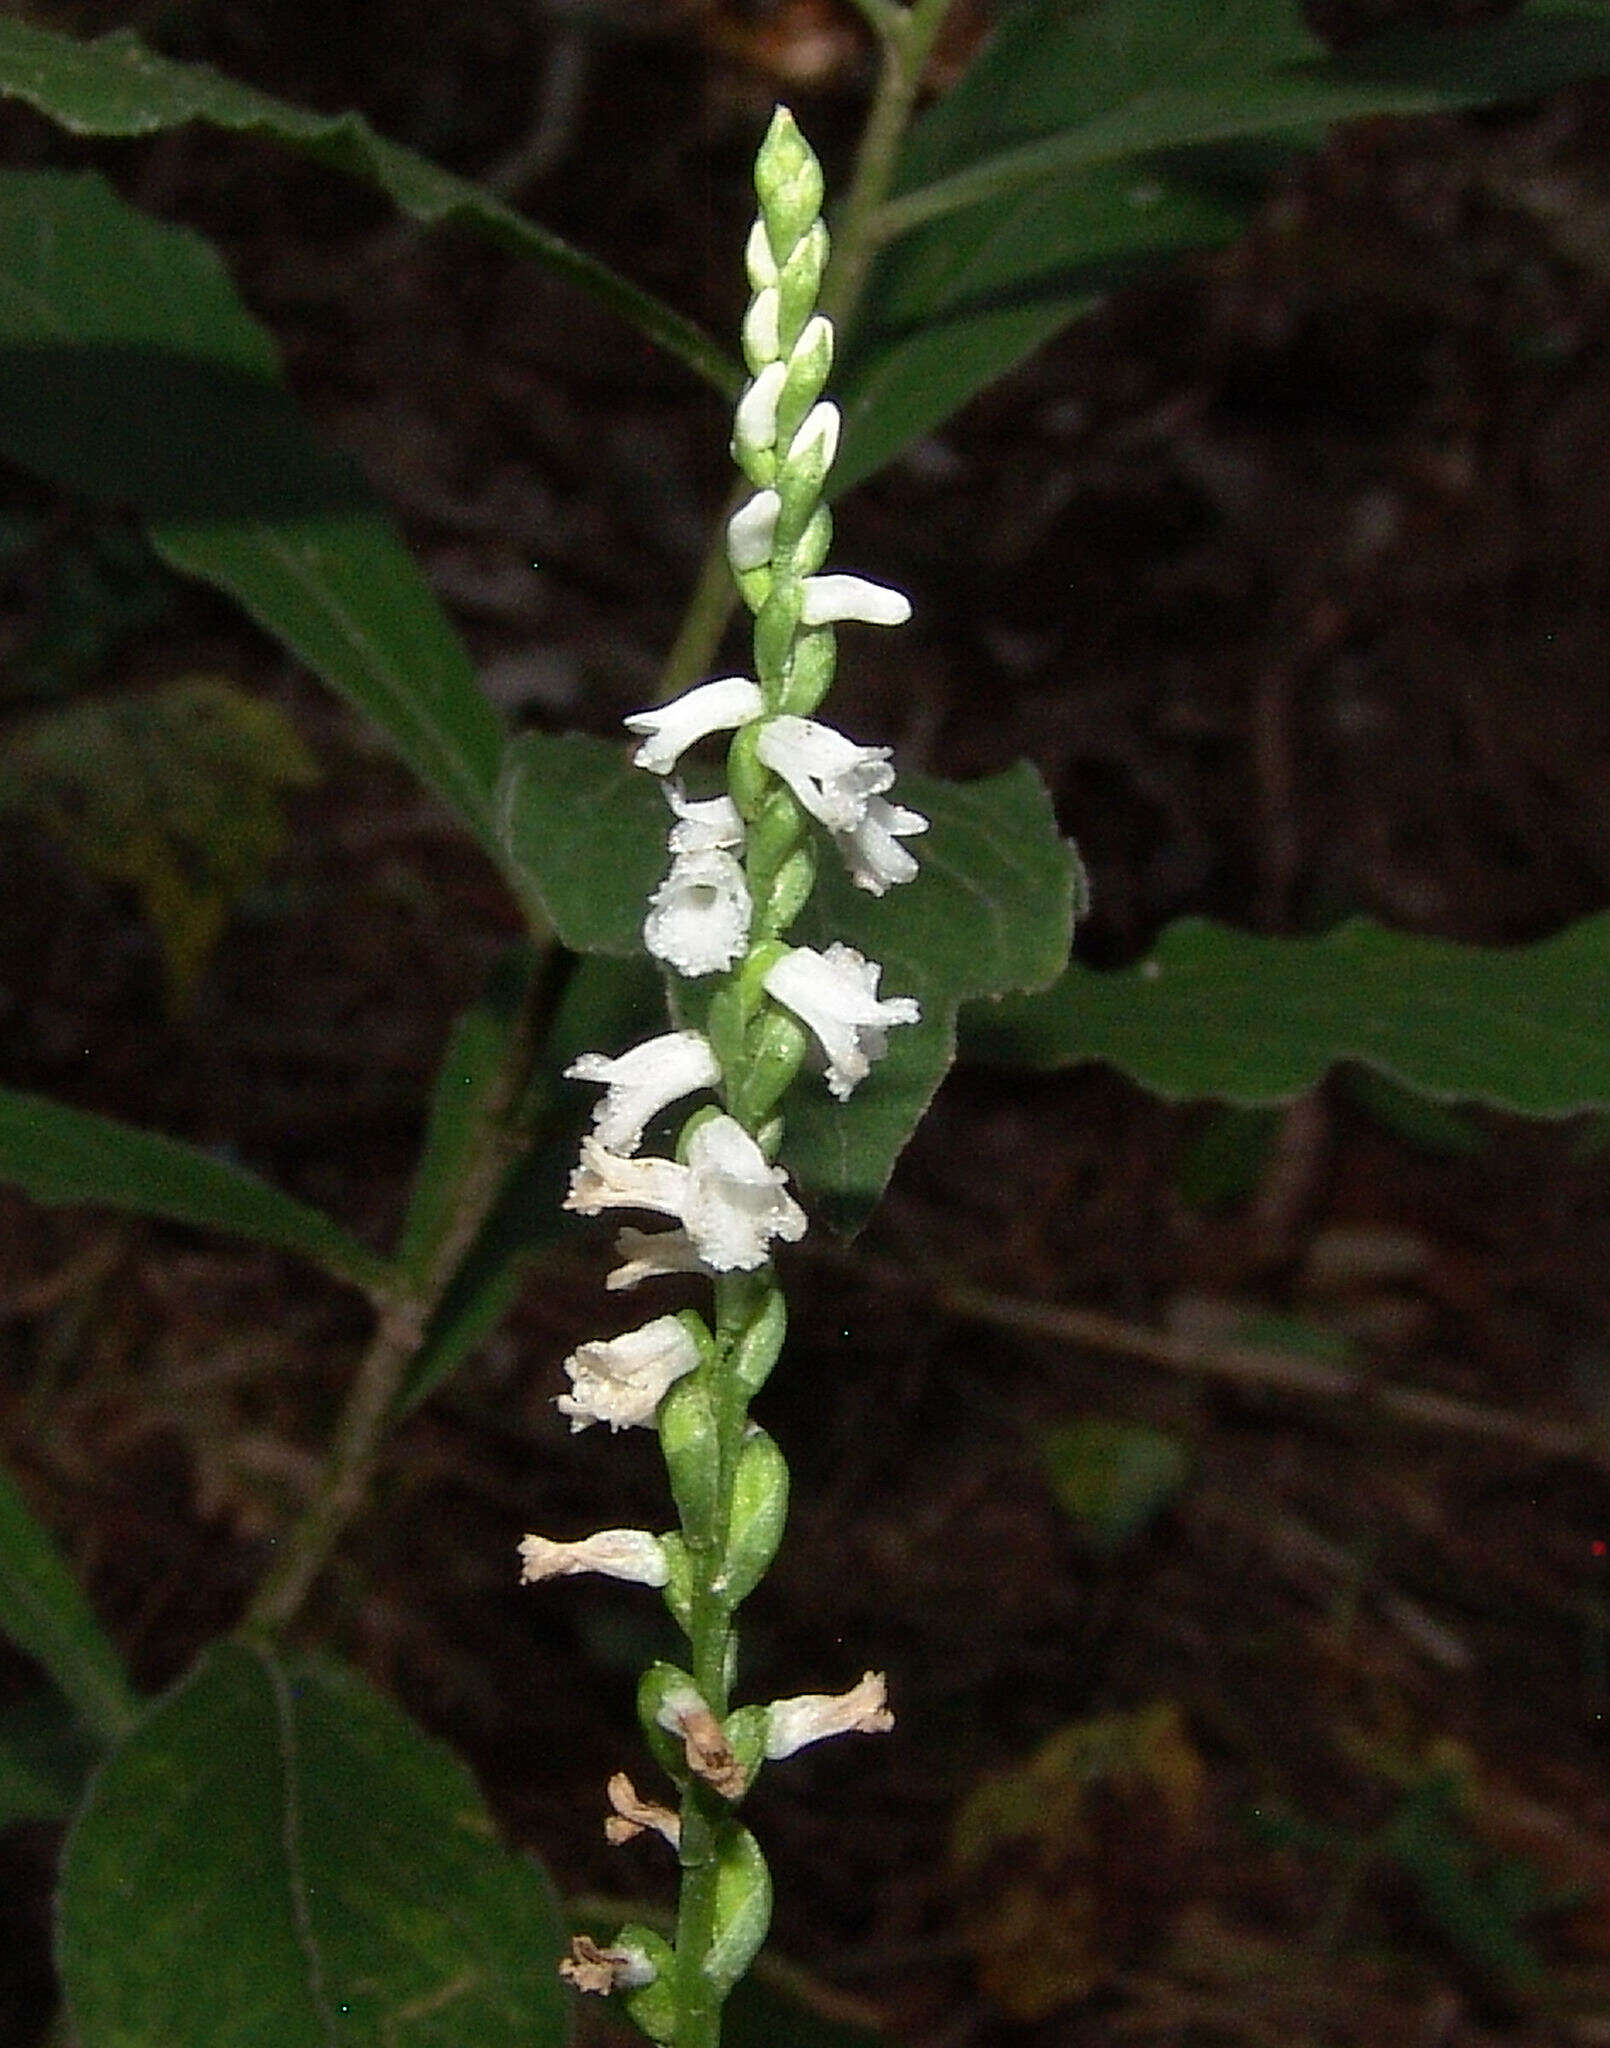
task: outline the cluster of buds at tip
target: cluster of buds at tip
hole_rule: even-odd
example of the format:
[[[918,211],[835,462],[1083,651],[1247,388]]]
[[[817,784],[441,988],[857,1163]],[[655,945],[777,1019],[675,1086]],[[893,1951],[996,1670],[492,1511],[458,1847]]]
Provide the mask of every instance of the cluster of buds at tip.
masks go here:
[[[623,1772],[610,1779],[607,1835],[615,1843],[653,1832],[678,1851],[686,1885],[705,1885],[699,1955],[681,1956],[650,1931],[627,1927],[608,1949],[579,1938],[563,1972],[580,1990],[621,1992],[637,2025],[660,2042],[679,2037],[680,1989],[692,1973],[721,1998],[752,1961],[770,1918],[770,1882],[758,1844],[732,1814],[761,1768],[824,1738],[892,1727],[883,1675],[869,1671],[851,1690],[731,1708],[734,1612],[770,1565],[785,1521],[789,1474],[778,1446],[745,1412],[781,1351],[787,1314],[770,1266],[774,1244],[798,1241],[808,1224],[781,1164],[781,1099],[809,1063],[841,1104],[868,1080],[894,1029],[922,1021],[911,995],[879,995],[880,965],[846,942],[796,946],[785,936],[811,898],[820,848],[843,860],[854,887],[878,897],[919,874],[911,846],[929,821],[895,799],[890,749],[859,744],[815,716],[835,673],[837,624],[900,625],[911,609],[898,591],[824,568],[833,529],[824,489],[842,434],[839,409],[822,395],[834,360],[833,327],[815,308],[828,255],[820,167],[786,111],[778,109],[756,162],[759,214],[745,252],[752,293],[741,336],[749,377],[736,409],[731,452],[752,489],[726,526],[728,563],[753,620],[754,675],[718,676],[626,719],[636,767],[658,778],[668,807],[668,867],[647,903],[642,943],[668,973],[677,1025],[617,1055],[582,1053],[566,1076],[601,1087],[564,1206],[586,1217],[621,1208],[663,1219],[659,1229],[622,1228],[608,1287],[626,1290],[661,1277],[699,1275],[714,1283],[715,1315],[668,1314],[572,1351],[557,1406],[572,1429],[656,1427],[681,1524],[674,1533],[615,1528],[572,1543],[528,1535],[520,1547],[527,1582],[591,1571],[660,1589],[693,1648],[693,1672],[655,1664],[639,1689],[639,1718],[656,1759],[682,1793],[682,1813],[642,1796]],[[727,788],[692,798],[677,777],[691,751],[717,735],[727,738]],[[688,1110],[675,1145],[654,1150],[659,1120],[679,1104]]]

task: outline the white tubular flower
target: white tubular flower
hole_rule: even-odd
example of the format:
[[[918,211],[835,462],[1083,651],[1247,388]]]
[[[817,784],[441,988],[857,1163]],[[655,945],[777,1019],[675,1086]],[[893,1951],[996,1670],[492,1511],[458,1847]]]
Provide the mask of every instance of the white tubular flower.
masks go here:
[[[557,1543],[536,1535],[525,1535],[518,1548],[522,1559],[521,1583],[535,1583],[558,1577],[595,1573],[656,1588],[666,1585],[670,1572],[661,1541],[648,1532],[634,1529],[609,1529],[572,1543]]]
[[[890,886],[911,881],[918,872],[918,861],[898,843],[898,839],[926,832],[929,822],[922,814],[872,795],[858,824],[849,831],[834,833],[834,840],[845,860],[853,885],[881,897]]]
[[[808,1227],[805,1213],[786,1191],[786,1172],[770,1165],[757,1144],[734,1118],[721,1114],[699,1126],[688,1145],[688,1189],[681,1219],[691,1241],[706,1264],[716,1271],[751,1270],[765,1263],[771,1237],[795,1243]]]
[[[584,1344],[565,1360],[565,1370],[571,1381],[571,1393],[557,1397],[558,1410],[570,1418],[573,1434],[595,1423],[607,1423],[612,1432],[631,1426],[652,1426],[659,1403],[673,1383],[700,1364],[700,1349],[684,1323],[675,1316],[665,1316],[610,1340],[597,1340]]]
[[[740,451],[762,452],[775,446],[777,410],[787,374],[787,365],[781,361],[771,361],[753,378],[737,404],[734,416],[733,446]]]
[[[693,978],[727,969],[745,952],[753,906],[743,868],[733,853],[714,849],[676,854],[668,873],[651,898],[642,933],[647,951],[683,976]]]
[[[803,585],[802,626],[814,628],[842,621],[854,621],[887,626],[903,625],[911,616],[911,603],[901,592],[851,574],[831,573],[806,578]]]
[[[756,1143],[731,1116],[717,1115],[699,1126],[688,1144],[688,1164],[659,1159],[619,1158],[589,1136],[582,1139],[581,1162],[574,1172],[565,1206],[585,1215],[616,1207],[650,1209],[676,1217],[697,1260],[713,1271],[751,1270],[765,1263],[770,1238],[798,1241],[807,1227],[806,1215],[786,1192],[786,1172],[770,1166]]]
[[[605,1084],[608,1093],[593,1111],[594,1130],[601,1144],[613,1153],[630,1156],[638,1149],[645,1126],[664,1108],[686,1095],[715,1086],[721,1079],[721,1068],[708,1041],[700,1032],[688,1030],[659,1035],[614,1058],[595,1053],[582,1054],[565,1071],[565,1078]]]
[[[830,726],[811,719],[784,714],[766,720],[755,745],[759,759],[787,783],[800,803],[834,833],[853,833],[864,819],[870,798],[890,788],[895,780],[889,747],[861,747]]]
[[[741,574],[766,565],[770,559],[775,530],[781,507],[781,498],[775,490],[764,489],[757,492],[731,516],[727,528],[728,558],[734,573]]]
[[[563,1207],[583,1215],[596,1215],[605,1209],[620,1207],[648,1209],[679,1217],[686,1198],[688,1168],[678,1162],[659,1158],[638,1159],[616,1155],[591,1135],[582,1138],[580,1164],[574,1169]]]
[[[742,343],[746,360],[754,369],[759,369],[780,356],[780,292],[777,286],[767,286],[754,296],[742,323]]]
[[[840,1101],[845,1101],[886,1049],[886,1034],[890,1026],[920,1022],[920,1007],[913,998],[900,997],[879,1001],[876,993],[881,967],[850,946],[835,941],[824,954],[802,946],[788,953],[765,974],[763,986],[773,998],[793,1012],[815,1036],[826,1058],[826,1076],[830,1092]]]
[[[649,1233],[627,1226],[618,1233],[615,1245],[616,1256],[623,1262],[611,1270],[604,1281],[608,1290],[617,1291],[634,1288],[646,1279],[686,1273],[709,1275],[710,1271],[685,1231],[681,1227]]]
[[[824,474],[831,469],[837,453],[842,423],[839,408],[830,401],[822,400],[813,406],[791,441],[787,458],[790,464],[802,461],[813,454],[813,443],[821,442],[821,451],[816,457]],[[809,603],[810,584],[829,581],[834,579],[820,577],[807,579],[806,596]]]
[[[731,676],[699,684],[671,701],[627,716],[623,722],[629,731],[646,736],[633,756],[634,765],[657,774],[670,774],[685,749],[713,732],[736,728],[761,715],[765,703],[758,685],[747,677]]]
[[[714,851],[741,851],[745,842],[745,827],[734,800],[725,795],[697,801],[687,800],[678,784],[666,783],[665,793],[678,822],[670,828],[669,847],[673,856]]]
[[[780,1760],[815,1742],[845,1733],[878,1733],[890,1731],[895,1720],[887,1705],[885,1674],[868,1671],[857,1685],[842,1695],[806,1695],[772,1703],[767,1711],[765,1754],[770,1761]]]

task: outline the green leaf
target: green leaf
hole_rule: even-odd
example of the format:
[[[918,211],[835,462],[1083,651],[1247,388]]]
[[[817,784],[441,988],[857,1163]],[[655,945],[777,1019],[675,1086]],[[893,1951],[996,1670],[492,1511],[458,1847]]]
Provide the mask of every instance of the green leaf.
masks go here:
[[[1423,1098],[1374,1070],[1363,1068],[1347,1070],[1341,1078],[1342,1092],[1368,1116],[1421,1151],[1451,1157],[1477,1157],[1491,1150],[1492,1135],[1466,1112]]]
[[[550,925],[571,951],[626,956],[642,952],[642,927],[648,898],[668,866],[667,836],[671,818],[656,778],[633,767],[627,749],[578,733],[556,736],[527,731],[509,744],[497,788],[497,818],[504,863],[528,908]]]
[[[846,1104],[836,1103],[815,1077],[802,1077],[787,1096],[783,1159],[840,1231],[854,1231],[865,1220],[954,1058],[958,1006],[969,999],[1046,986],[1066,962],[1075,917],[1084,911],[1084,881],[1076,853],[1058,831],[1050,799],[1035,769],[1024,763],[969,785],[919,776],[901,777],[897,794],[931,820],[930,830],[912,844],[921,865],[918,878],[876,899],[852,887],[831,847],[824,850],[816,892],[796,931],[799,941],[819,947],[843,940],[883,965],[880,995],[916,995],[923,1021],[890,1032],[887,1052]]]
[[[184,1009],[237,900],[260,880],[285,841],[280,791],[317,782],[320,773],[292,724],[274,704],[250,695],[222,677],[188,676],[151,690],[53,707],[0,742],[0,808],[23,814],[59,840],[92,873],[135,890],[162,943],[170,1009]]]
[[[239,1235],[301,1256],[337,1277],[369,1291],[386,1284],[391,1267],[355,1241],[323,1213],[297,1201],[247,1171],[179,1141],[21,1091],[0,1089],[0,1178],[20,1186],[33,1200],[50,1205],[102,1205]]]
[[[48,1534],[30,1513],[8,1475],[0,1469],[0,1630],[50,1676],[70,1703],[84,1730],[102,1744],[112,1744],[126,1732],[138,1711],[120,1661]]]
[[[220,1644],[155,1707],[99,1774],[65,1848],[57,1955],[79,2048],[503,2048],[559,2048],[567,2032],[557,1964],[563,1931],[543,1872],[501,1846],[466,1768],[353,1674],[328,1662],[283,1662],[252,1646]]]
[[[500,717],[480,691],[466,652],[352,462],[317,445],[282,382],[271,337],[245,312],[215,252],[197,237],[132,212],[95,176],[9,172],[0,195],[0,451],[21,466],[93,499],[131,502],[169,565],[225,591],[330,685],[377,722],[405,761],[491,850],[491,793],[504,736]]]
[[[1095,1060],[1108,1062],[1154,1093],[1170,1099],[1216,1098],[1250,1106],[1287,1101],[1309,1089],[1336,1063],[1355,1060],[1435,1100],[1476,1100],[1525,1115],[1554,1118],[1610,1104],[1610,1036],[1605,1029],[1605,991],[1610,985],[1610,913],[1531,945],[1493,949],[1392,932],[1358,918],[1314,939],[1269,938],[1190,918],[1166,929],[1149,958],[1125,970],[1101,973],[1076,962],[1044,993],[972,1011],[966,1021],[965,1054],[987,1063],[1047,1071]]]
[[[1039,0],[1008,12],[993,41],[956,88],[912,127],[902,154],[894,195],[877,216],[876,230],[891,242],[876,266],[843,372],[846,435],[834,482],[839,491],[872,471],[1112,289],[1176,254],[1233,238],[1276,159],[1224,155],[1225,146],[1277,136],[1308,146],[1339,119],[1452,110],[1532,96],[1610,70],[1610,21],[1580,0],[1546,0],[1517,16],[1456,31],[1392,36],[1335,59],[1307,29],[1293,0],[1110,0],[1091,6]]]
[[[326,116],[295,108],[197,65],[171,61],[145,49],[133,34],[119,30],[86,44],[17,20],[0,22],[0,92],[20,98],[77,135],[139,137],[201,120],[229,130],[265,137],[378,188],[407,215],[423,224],[465,226],[504,249],[534,259],[589,292],[729,398],[736,395],[743,373],[694,323],[474,185],[380,136],[356,113]]]
[[[1099,1557],[1115,1557],[1161,1514],[1184,1486],[1191,1470],[1188,1449],[1174,1437],[1145,1425],[1089,1416],[1053,1430],[1041,1449],[1040,1459],[1059,1504],[1070,1517],[1083,1542]]]

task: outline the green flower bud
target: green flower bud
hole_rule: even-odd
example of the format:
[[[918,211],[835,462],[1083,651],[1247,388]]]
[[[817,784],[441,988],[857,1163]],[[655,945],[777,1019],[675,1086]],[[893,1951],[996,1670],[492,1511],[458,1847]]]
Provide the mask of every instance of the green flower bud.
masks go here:
[[[816,710],[831,687],[836,669],[836,635],[832,625],[802,631],[795,641],[793,656],[779,709],[797,716],[809,716]]]
[[[754,183],[772,254],[779,266],[818,217],[825,187],[820,164],[787,109],[778,106],[756,157]]]
[[[776,1364],[786,1336],[787,1320],[786,1298],[780,1289],[771,1287],[757,1311],[746,1324],[733,1349],[730,1367],[749,1396],[758,1393]]]
[[[722,1723],[722,1732],[744,1773],[747,1786],[752,1786],[753,1780],[765,1757],[765,1748],[769,1727],[769,1706],[751,1705],[736,1710]]]
[[[786,1520],[789,1480],[787,1465],[776,1442],[760,1427],[753,1425],[740,1453],[733,1489],[732,1515],[723,1572],[723,1600],[735,1608],[760,1581],[776,1553]]]
[[[637,1707],[639,1722],[649,1746],[656,1759],[679,1786],[686,1786],[690,1776],[684,1743],[664,1722],[673,1718],[667,1709],[683,1699],[699,1697],[696,1685],[689,1674],[667,1663],[655,1662],[645,1672],[638,1686]]]
[[[712,1942],[703,1964],[704,1974],[724,1996],[746,1972],[765,1939],[771,1916],[772,1891],[769,1872],[757,1842],[749,1831],[734,1823],[724,1830],[717,1849],[716,1899]]]
[[[711,1537],[714,1522],[719,1480],[719,1453],[715,1410],[706,1374],[698,1371],[676,1382],[662,1401],[658,1413],[658,1433],[682,1527],[697,1541]]]
[[[772,1007],[751,1032],[734,1114],[748,1127],[767,1115],[787,1090],[800,1070],[810,1043],[810,1035],[790,1013]]]
[[[764,986],[765,976],[790,949],[774,940],[754,947],[739,970],[733,985],[745,1033],[767,999]],[[747,1049],[740,1057],[747,1057]]]
[[[813,891],[816,877],[816,856],[813,846],[805,844],[795,849],[783,863],[773,880],[762,907],[756,916],[754,930],[769,937],[777,937],[787,930],[804,908]]]
[[[778,280],[780,306],[779,337],[783,351],[791,351],[815,311],[830,250],[828,232],[821,221],[817,220],[781,264]]]
[[[660,1539],[669,1574],[662,1593],[671,1615],[686,1636],[692,1637],[693,1578],[692,1560],[681,1534],[672,1531]]]
[[[791,566],[794,573],[803,578],[816,574],[823,566],[831,545],[833,530],[832,514],[826,504],[818,502],[803,532],[793,545]]]
[[[755,569],[734,574],[734,579],[742,599],[751,613],[758,613],[770,592],[773,578],[771,569],[767,564]],[[806,574],[815,573],[815,567],[820,567],[820,560],[825,558],[825,552],[812,569],[801,571]]]
[[[669,2044],[674,2038],[677,2020],[675,1951],[663,1937],[653,1930],[634,1923],[622,1928],[614,1946],[640,1951],[655,1968],[657,1974],[652,1982],[627,1993],[624,2000],[625,2007],[634,2024],[650,2039]]]
[[[800,579],[792,577],[777,577],[772,590],[755,620],[754,653],[758,680],[763,688],[785,675],[795,636],[799,629],[803,595]]]
[[[755,720],[738,728],[728,749],[727,762],[728,792],[746,823],[752,825],[774,783],[771,772],[759,759],[755,749],[762,720]]]
[[[833,360],[833,328],[824,316],[813,315],[807,322],[788,357],[785,378],[778,398],[776,417],[776,443],[780,450],[786,447],[824,391]]]

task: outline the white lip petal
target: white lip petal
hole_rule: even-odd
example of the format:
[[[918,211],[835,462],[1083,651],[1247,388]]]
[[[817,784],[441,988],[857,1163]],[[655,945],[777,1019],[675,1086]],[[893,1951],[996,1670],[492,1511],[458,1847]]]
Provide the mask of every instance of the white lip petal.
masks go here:
[[[752,905],[742,865],[731,853],[716,849],[675,855],[670,870],[651,898],[643,933],[646,950],[684,977],[693,978],[729,969],[747,948]]]

